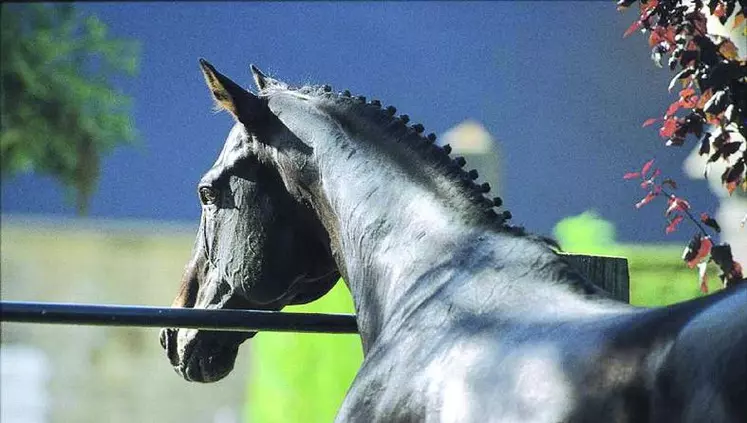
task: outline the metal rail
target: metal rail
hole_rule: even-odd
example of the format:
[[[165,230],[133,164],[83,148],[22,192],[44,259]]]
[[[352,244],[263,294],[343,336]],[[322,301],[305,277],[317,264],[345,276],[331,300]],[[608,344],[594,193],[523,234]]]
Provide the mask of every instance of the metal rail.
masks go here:
[[[346,314],[293,313],[257,310],[214,310],[179,308],[166,308],[141,306],[106,305],[90,304],[0,301],[0,321],[5,322],[114,326],[186,328],[220,331],[263,331],[350,334],[358,333],[355,315]]]

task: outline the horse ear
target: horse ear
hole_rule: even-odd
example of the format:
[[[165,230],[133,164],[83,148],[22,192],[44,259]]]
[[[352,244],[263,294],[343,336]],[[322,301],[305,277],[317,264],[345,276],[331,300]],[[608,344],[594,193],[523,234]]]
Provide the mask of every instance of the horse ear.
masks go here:
[[[267,108],[265,102],[253,94],[244,89],[227,77],[218,72],[212,65],[202,58],[199,61],[201,69],[207,85],[208,85],[216,102],[219,107],[228,111],[240,122],[248,126],[262,116],[263,116]]]
[[[251,64],[250,68],[253,78],[258,89],[261,90],[265,89],[268,85],[280,85],[279,81],[276,80],[267,76],[253,64]]]

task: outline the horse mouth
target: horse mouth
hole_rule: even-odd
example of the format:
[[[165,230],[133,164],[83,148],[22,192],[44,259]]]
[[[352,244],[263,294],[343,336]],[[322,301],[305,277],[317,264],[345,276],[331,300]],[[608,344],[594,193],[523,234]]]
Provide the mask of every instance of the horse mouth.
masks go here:
[[[218,381],[224,378],[233,370],[239,347],[244,340],[252,337],[255,333],[243,334],[199,331],[189,330],[180,335],[178,329],[162,329],[161,334],[161,343],[175,371],[186,380],[192,382],[210,383]]]

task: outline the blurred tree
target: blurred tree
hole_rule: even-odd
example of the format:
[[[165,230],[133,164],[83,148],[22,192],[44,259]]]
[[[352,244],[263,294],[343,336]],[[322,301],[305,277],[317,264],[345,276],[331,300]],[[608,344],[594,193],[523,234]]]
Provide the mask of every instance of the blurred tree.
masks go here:
[[[560,244],[564,251],[579,254],[610,254],[616,249],[615,234],[615,229],[613,224],[603,219],[594,211],[586,211],[579,215],[567,217],[558,222],[553,230],[553,234]]]
[[[0,20],[2,25],[0,51],[0,154],[3,179],[22,172],[37,172],[50,175],[60,181],[70,194],[74,195],[77,212],[82,215],[87,213],[89,202],[99,176],[99,159],[119,143],[131,143],[135,137],[129,114],[130,99],[112,88],[109,79],[116,74],[135,75],[140,47],[135,41],[108,38],[106,25],[96,17],[79,13],[71,3],[60,4],[3,4]]]

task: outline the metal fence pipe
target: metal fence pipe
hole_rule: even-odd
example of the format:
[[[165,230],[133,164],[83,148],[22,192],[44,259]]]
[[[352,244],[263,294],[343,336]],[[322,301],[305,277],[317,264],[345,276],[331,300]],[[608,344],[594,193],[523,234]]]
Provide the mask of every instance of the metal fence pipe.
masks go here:
[[[355,315],[344,314],[294,313],[258,310],[214,310],[183,308],[168,308],[141,306],[107,305],[89,304],[0,301],[0,322],[15,322],[55,324],[181,328],[191,328],[218,331],[263,331],[350,334],[358,333]]]

